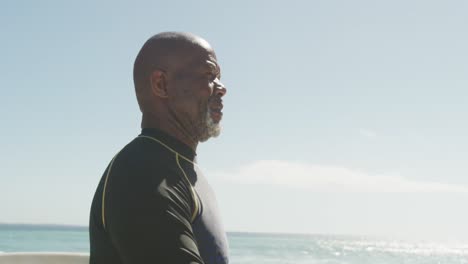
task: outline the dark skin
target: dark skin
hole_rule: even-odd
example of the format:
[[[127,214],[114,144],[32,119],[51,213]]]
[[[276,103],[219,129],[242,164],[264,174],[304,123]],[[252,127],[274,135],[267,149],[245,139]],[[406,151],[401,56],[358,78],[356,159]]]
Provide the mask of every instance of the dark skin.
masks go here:
[[[202,132],[206,122],[207,111],[215,124],[219,123],[222,118],[222,97],[226,94],[226,89],[220,81],[220,70],[214,51],[206,41],[194,35],[183,33],[169,33],[177,36],[170,40],[159,41],[157,36],[153,47],[157,60],[154,67],[147,77],[149,81],[146,85],[141,85],[136,89],[142,115],[142,127],[159,129],[175,137],[196,151],[198,144],[203,137]]]

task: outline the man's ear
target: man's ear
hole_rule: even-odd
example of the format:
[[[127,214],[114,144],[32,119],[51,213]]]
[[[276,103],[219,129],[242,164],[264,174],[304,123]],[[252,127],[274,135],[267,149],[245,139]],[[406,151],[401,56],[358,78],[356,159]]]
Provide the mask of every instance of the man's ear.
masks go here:
[[[152,93],[157,96],[163,98],[168,98],[167,77],[165,72],[161,70],[156,70],[154,71],[153,71],[150,77],[150,81],[151,89]]]

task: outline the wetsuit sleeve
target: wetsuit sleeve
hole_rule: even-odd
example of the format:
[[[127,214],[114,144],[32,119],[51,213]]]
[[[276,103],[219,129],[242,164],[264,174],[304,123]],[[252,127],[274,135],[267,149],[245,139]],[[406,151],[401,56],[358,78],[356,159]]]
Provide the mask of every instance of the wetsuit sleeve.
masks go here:
[[[175,171],[169,167],[158,167],[141,164],[128,164],[132,162],[116,162],[109,183],[106,201],[106,229],[112,242],[124,264],[151,263],[186,264],[198,264],[203,263],[199,252],[190,221],[190,216],[192,211],[190,190],[186,184],[180,180],[180,175],[174,175]]]

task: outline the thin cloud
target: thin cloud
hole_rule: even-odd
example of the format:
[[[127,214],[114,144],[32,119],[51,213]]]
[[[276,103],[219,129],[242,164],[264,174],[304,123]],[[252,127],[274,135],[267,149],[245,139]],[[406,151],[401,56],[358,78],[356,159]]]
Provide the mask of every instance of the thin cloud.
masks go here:
[[[468,192],[468,186],[462,186],[435,182],[415,181],[396,175],[374,175],[359,171],[346,168],[318,165],[276,160],[261,160],[251,164],[245,165],[234,171],[216,173],[221,177],[229,181],[240,184],[269,185],[277,185],[286,186],[294,188],[307,189],[319,192],[371,192],[388,193],[403,192],[407,193],[414,192]]]
[[[360,129],[359,130],[359,134],[362,136],[369,138],[375,138],[377,137],[377,133],[375,131],[367,129],[362,128]]]

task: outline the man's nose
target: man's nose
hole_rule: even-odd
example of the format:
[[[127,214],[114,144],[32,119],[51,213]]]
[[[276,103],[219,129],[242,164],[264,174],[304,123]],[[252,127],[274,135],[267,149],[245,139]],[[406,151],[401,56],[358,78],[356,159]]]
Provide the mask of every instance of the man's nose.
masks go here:
[[[215,95],[222,97],[226,94],[227,90],[225,86],[224,86],[219,80],[215,82],[216,86],[215,85],[215,89],[214,91]]]

